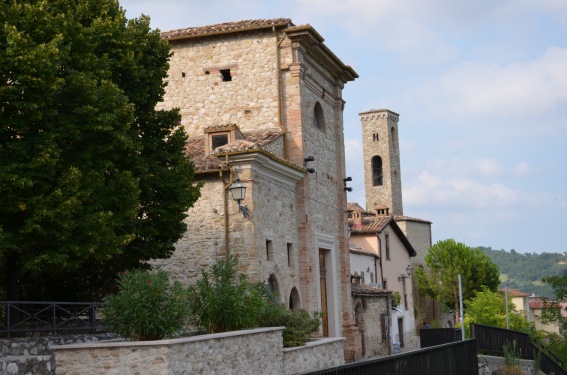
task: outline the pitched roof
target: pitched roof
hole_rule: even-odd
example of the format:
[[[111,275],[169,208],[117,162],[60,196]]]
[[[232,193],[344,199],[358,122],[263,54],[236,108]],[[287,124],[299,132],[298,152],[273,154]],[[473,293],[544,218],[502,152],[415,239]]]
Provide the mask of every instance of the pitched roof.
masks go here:
[[[517,289],[512,289],[508,288],[507,293],[508,291],[508,296],[515,297],[528,297],[532,295],[529,293],[523,292]],[[498,290],[501,292],[504,293],[506,290],[503,288]]]
[[[403,221],[418,222],[423,223],[432,224],[432,222],[424,219],[415,218],[401,215],[394,215],[394,219],[397,221]]]
[[[365,284],[357,284],[351,283],[351,294],[354,296],[378,296],[387,297],[391,292],[391,291],[383,289],[373,286]]]
[[[272,159],[277,160],[294,168],[303,170],[303,167],[295,164],[276,155],[264,149],[265,146],[282,136],[282,132],[278,130],[262,130],[258,131],[245,132],[241,133],[243,139],[237,139],[222,146],[215,149],[211,155],[205,155],[205,136],[195,136],[188,139],[185,150],[187,156],[194,162],[196,173],[204,173],[227,169],[226,161],[219,157],[228,154],[260,151],[267,155]],[[214,127],[210,127],[205,130],[212,130]],[[221,129],[225,125],[216,127]]]
[[[371,256],[377,258],[378,258],[378,255],[371,251],[365,249],[359,248],[350,247],[349,250],[350,253],[364,255]]]
[[[373,217],[364,217],[362,225],[356,226],[352,226],[351,231],[351,235],[364,234],[370,234],[382,232],[388,225],[392,228],[402,243],[409,253],[410,257],[415,257],[417,253],[403,232],[394,219],[394,216],[377,215]]]
[[[292,27],[294,25],[289,18],[277,18],[275,19],[247,20],[196,27],[192,27],[167,31],[161,33],[161,38],[168,40],[185,39],[203,36],[216,35],[232,33],[271,28],[274,27]]]

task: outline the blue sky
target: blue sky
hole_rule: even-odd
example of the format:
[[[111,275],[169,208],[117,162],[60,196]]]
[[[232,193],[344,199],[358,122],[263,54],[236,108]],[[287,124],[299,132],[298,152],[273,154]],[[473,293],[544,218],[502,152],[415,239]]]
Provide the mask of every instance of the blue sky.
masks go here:
[[[347,157],[347,175],[353,178],[349,201],[364,204],[360,112],[386,108],[400,114],[399,125],[404,214],[432,221],[433,241],[453,238],[470,246],[484,246],[521,252],[567,252],[567,0],[488,0],[466,1],[442,0],[291,0],[285,1],[237,0],[128,0],[121,3],[130,19],[146,13],[151,19],[153,28],[164,30],[251,19],[290,18],[296,25],[311,24],[325,39],[325,43],[344,63],[353,67],[361,78],[347,84],[343,93],[346,104],[344,116]]]

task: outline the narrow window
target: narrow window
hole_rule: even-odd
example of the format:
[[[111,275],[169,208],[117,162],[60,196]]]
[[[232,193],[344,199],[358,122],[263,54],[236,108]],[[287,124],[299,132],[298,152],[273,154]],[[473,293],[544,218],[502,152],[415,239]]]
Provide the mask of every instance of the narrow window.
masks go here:
[[[388,288],[388,286],[387,279],[384,279],[383,282],[383,289],[387,290]]]
[[[382,186],[383,184],[383,173],[382,160],[380,156],[374,156],[371,161],[372,165],[372,174],[373,186]]]
[[[390,260],[390,246],[389,235],[387,232],[385,235],[385,241],[386,259],[389,260]]]
[[[268,279],[268,286],[269,290],[273,296],[277,299],[277,298],[279,295],[279,285],[276,277],[272,273]]]
[[[224,70],[220,70],[221,75],[222,79],[222,81],[232,81],[232,77],[231,74],[230,69],[222,69]]]
[[[387,315],[385,314],[381,314],[380,317],[380,326],[382,341],[384,342],[388,340],[387,327]]]
[[[379,141],[379,137],[378,133],[374,133],[373,136],[373,140],[374,142],[378,142]]]
[[[270,261],[273,260],[273,245],[271,240],[266,240],[266,260]]]
[[[374,274],[372,271],[370,274],[370,277],[371,283],[375,283]]]
[[[288,266],[291,267],[294,265],[294,261],[293,244],[291,243],[287,243],[287,254]]]
[[[322,106],[319,102],[317,102],[314,107],[313,114],[313,126],[318,129],[322,131],[326,130],[325,129],[325,124]]]

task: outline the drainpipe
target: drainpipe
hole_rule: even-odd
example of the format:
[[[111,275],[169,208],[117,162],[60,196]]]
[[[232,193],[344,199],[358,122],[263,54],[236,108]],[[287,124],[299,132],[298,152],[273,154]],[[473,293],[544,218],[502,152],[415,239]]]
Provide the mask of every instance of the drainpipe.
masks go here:
[[[287,147],[285,139],[286,137],[285,129],[283,125],[283,120],[281,94],[281,79],[280,75],[281,71],[281,60],[279,48],[281,44],[285,38],[285,36],[279,39],[274,26],[272,28],[273,34],[276,40],[275,46],[276,50],[276,82],[277,86],[276,90],[277,94],[278,112],[278,125],[284,133],[284,154],[286,158],[288,158],[287,151]]]
[[[387,312],[386,310],[387,318],[387,326],[388,332],[386,337],[387,341],[388,355],[392,355],[391,344],[392,321],[391,314],[391,308],[392,310],[391,301],[391,297],[388,293],[387,302]],[[379,232],[376,232],[377,240],[378,244],[379,258],[381,285],[382,289],[385,289],[384,286],[383,268],[382,261],[382,253],[381,240],[379,236]]]
[[[229,254],[229,232],[228,227],[229,223],[228,210],[228,193],[225,182],[223,176],[223,172],[219,171],[220,178],[223,185],[223,193],[224,215],[224,243],[225,257],[228,258]]]
[[[379,253],[379,263],[380,267],[381,285],[382,289],[385,289],[384,286],[383,267],[382,262],[382,255],[381,240],[379,236],[379,232],[376,233],[377,236]]]

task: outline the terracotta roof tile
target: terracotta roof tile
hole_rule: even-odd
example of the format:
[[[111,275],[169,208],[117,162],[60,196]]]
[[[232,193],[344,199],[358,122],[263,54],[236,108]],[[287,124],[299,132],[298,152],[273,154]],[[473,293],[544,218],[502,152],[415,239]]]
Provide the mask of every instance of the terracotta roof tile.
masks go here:
[[[378,258],[378,255],[375,253],[366,249],[358,248],[350,247],[352,248],[349,248],[350,253],[372,256]]]
[[[362,219],[362,224],[354,224],[352,227],[352,232],[376,232],[380,231],[392,220],[392,216],[376,216],[374,217],[366,217]]]
[[[391,292],[391,291],[379,288],[374,286],[363,284],[351,284],[351,294],[354,295],[365,295],[380,296],[387,297]]]
[[[418,222],[423,223],[432,224],[432,222],[424,219],[415,218],[401,215],[394,215],[395,222],[396,221],[405,221]]]
[[[205,156],[204,151],[204,135],[199,137],[193,137],[188,139],[185,150],[186,150],[186,154],[193,162],[195,166],[195,171],[200,172],[210,170],[222,170],[226,169],[226,163],[220,159],[214,156]]]
[[[234,22],[230,22],[212,25],[196,27],[192,27],[167,31],[161,33],[161,38],[168,40],[191,38],[208,35],[214,35],[238,32],[261,29],[276,27],[289,27],[294,26],[290,18],[277,18],[275,19],[247,20]]]

